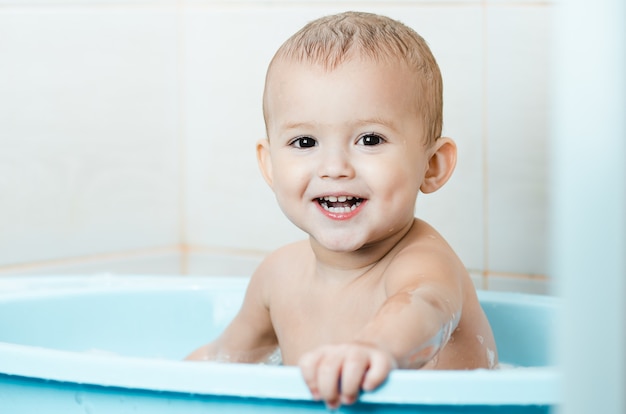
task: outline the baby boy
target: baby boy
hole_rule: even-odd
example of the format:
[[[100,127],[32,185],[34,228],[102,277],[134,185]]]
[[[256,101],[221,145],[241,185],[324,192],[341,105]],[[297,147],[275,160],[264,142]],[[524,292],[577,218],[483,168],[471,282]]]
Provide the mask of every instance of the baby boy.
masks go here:
[[[331,408],[354,403],[360,392],[377,388],[394,368],[457,369],[492,368],[498,363],[494,338],[465,267],[441,235],[427,223],[414,217],[418,192],[431,193],[443,186],[452,174],[456,161],[456,143],[442,135],[442,82],[439,68],[425,41],[411,29],[393,19],[366,13],[348,12],[314,20],[286,41],[275,54],[267,73],[263,104],[267,137],[256,145],[260,169],[287,218],[309,235],[308,240],[292,243],[268,255],[251,278],[241,310],[219,338],[193,352],[188,359],[252,362],[264,361],[279,348],[284,365],[298,365],[314,398],[322,400]]]

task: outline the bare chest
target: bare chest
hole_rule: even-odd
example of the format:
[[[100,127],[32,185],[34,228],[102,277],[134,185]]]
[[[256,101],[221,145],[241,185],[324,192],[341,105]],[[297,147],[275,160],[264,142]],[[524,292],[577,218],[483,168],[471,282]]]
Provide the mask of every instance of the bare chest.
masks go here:
[[[272,304],[270,312],[283,357],[283,362],[287,365],[297,364],[299,358],[303,353],[323,345],[351,341],[358,333],[374,316],[384,301],[383,295],[376,291],[363,292],[358,289],[352,292],[340,291],[318,291],[313,289],[301,291],[297,294]]]

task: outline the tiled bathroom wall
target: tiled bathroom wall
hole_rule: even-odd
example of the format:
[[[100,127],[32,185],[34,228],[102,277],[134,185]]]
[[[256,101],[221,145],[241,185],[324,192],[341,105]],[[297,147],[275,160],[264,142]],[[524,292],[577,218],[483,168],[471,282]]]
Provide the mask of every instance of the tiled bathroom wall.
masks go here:
[[[552,1],[363,1],[65,0],[0,0],[0,274],[120,272],[124,273],[249,274],[266,252],[304,235],[284,218],[257,169],[254,143],[264,136],[261,99],[265,70],[276,48],[304,23],[322,15],[347,10],[363,10],[385,14],[409,24],[427,39],[441,67],[444,79],[444,133],[456,139],[459,149],[458,167],[451,181],[437,193],[419,196],[416,214],[436,226],[461,256],[480,288],[547,293],[550,283],[546,253],[548,102]]]

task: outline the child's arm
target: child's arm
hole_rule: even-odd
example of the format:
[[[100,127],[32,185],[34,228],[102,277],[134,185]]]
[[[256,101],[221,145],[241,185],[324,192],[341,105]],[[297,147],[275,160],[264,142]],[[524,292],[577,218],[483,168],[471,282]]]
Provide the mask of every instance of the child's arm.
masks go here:
[[[261,272],[257,271],[251,278],[241,309],[230,324],[216,340],[197,349],[184,359],[189,360],[206,360],[225,362],[240,362],[249,363],[266,361],[268,357],[272,355],[277,348],[278,344],[272,325],[268,310],[265,284],[263,280],[264,276]]]
[[[329,407],[335,408],[342,404],[350,404],[355,401],[360,390],[370,391],[379,386],[393,368],[419,368],[432,359],[446,343],[460,318],[462,305],[462,292],[458,260],[437,246],[427,251],[408,249],[398,255],[386,271],[386,286],[388,298],[372,320],[362,329],[352,342],[321,347],[304,355],[299,362],[304,379],[315,398],[324,400]]]

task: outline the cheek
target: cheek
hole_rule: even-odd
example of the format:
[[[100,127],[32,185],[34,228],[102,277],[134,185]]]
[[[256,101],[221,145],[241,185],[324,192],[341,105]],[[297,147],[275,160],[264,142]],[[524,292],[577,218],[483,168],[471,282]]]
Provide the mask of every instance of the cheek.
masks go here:
[[[390,157],[389,159],[374,163],[363,163],[361,170],[363,174],[368,176],[370,182],[375,183],[376,187],[383,189],[386,188],[390,191],[406,190],[409,191],[415,188],[419,188],[421,178],[419,172],[419,166],[414,163],[402,159],[402,157]]]
[[[280,195],[280,193],[287,193],[286,196],[293,195],[288,193],[290,193],[302,191],[306,186],[308,182],[308,175],[304,166],[304,163],[298,162],[295,160],[282,160],[278,159],[273,163],[274,183],[274,192]]]

